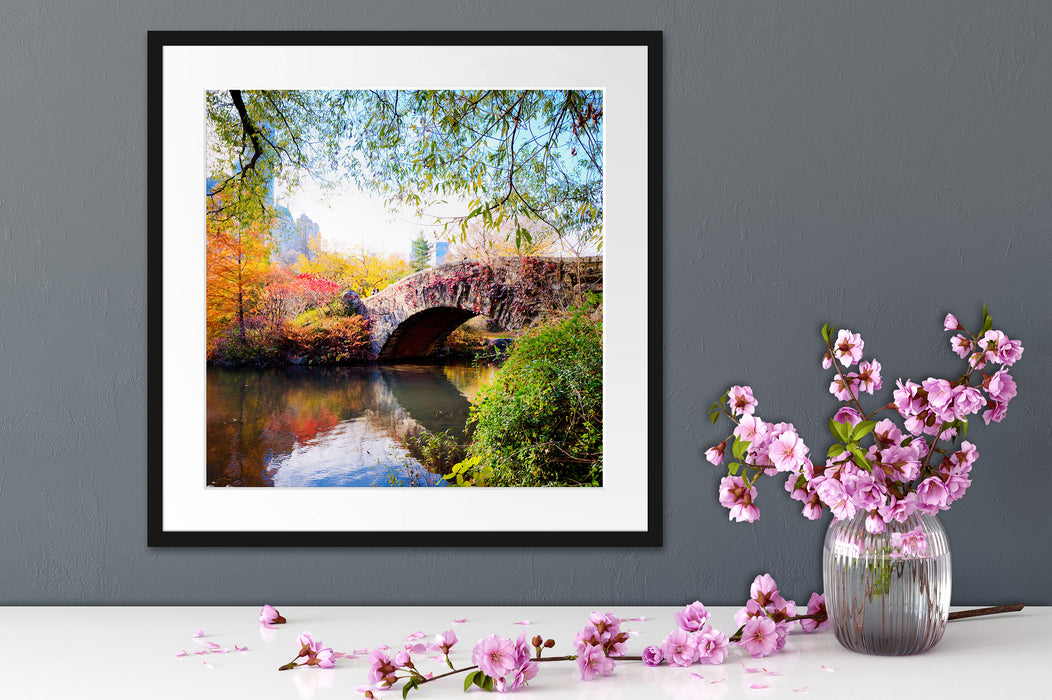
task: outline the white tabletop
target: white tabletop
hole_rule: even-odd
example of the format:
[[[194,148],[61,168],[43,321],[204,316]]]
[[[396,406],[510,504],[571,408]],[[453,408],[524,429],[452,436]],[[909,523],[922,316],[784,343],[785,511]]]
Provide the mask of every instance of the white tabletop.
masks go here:
[[[471,647],[489,633],[514,638],[523,632],[557,640],[549,655],[573,654],[572,636],[584,626],[591,607],[302,607],[274,603],[289,622],[273,630],[263,629],[258,622],[259,607],[0,607],[0,698],[46,698],[237,699],[362,698],[354,689],[367,684],[368,662],[364,657],[337,660],[335,669],[298,668],[280,673],[277,668],[296,656],[296,636],[305,629],[326,645],[343,652],[383,645],[401,649],[407,636],[419,631],[428,637],[451,628],[460,638],[451,655],[456,667],[470,665]],[[624,700],[639,698],[894,698],[1027,698],[1052,696],[1049,667],[1052,656],[1052,607],[1030,607],[1021,612],[951,622],[941,643],[925,654],[907,657],[869,657],[843,650],[829,631],[807,635],[794,631],[784,652],[757,660],[732,647],[724,666],[646,667],[638,662],[619,662],[613,675],[583,682],[573,661],[541,664],[538,676],[517,696],[549,699]],[[658,644],[675,626],[672,615],[679,607],[609,607],[616,616],[647,619],[623,624],[634,632],[626,652],[637,656],[647,644]],[[427,684],[409,695],[420,700],[469,697],[463,693],[463,674]],[[733,608],[712,608],[711,623],[729,635],[734,631]],[[442,672],[444,665],[424,658],[420,670]],[[230,652],[198,655],[209,641]],[[377,696],[397,700],[402,693],[390,691]],[[205,636],[192,637],[201,628]]]

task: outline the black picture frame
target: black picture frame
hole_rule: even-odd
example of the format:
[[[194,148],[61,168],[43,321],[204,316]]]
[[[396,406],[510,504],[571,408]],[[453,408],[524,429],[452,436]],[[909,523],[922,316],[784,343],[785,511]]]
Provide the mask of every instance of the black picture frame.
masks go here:
[[[662,37],[660,32],[555,31],[441,32],[216,32],[152,31],[148,33],[148,377],[147,545],[151,547],[423,546],[654,547],[662,545],[662,119]],[[199,492],[184,485],[186,471],[204,473],[193,458],[177,460],[166,454],[203,430],[204,403],[178,397],[187,384],[171,373],[175,362],[197,363],[202,356],[185,357],[171,346],[187,313],[165,265],[170,265],[175,236],[170,216],[192,198],[172,193],[181,183],[177,161],[183,152],[171,146],[172,133],[186,122],[167,113],[197,84],[208,82],[185,56],[200,56],[197,65],[207,65],[214,52],[279,49],[310,51],[318,49],[380,51],[386,48],[427,47],[438,52],[503,47],[532,51],[539,61],[553,51],[580,48],[593,57],[598,76],[610,54],[628,62],[636,79],[629,87],[595,85],[609,91],[605,119],[616,122],[615,108],[631,114],[616,146],[610,142],[606,187],[617,177],[633,201],[631,211],[644,230],[621,232],[636,276],[632,281],[638,309],[622,321],[644,336],[639,347],[604,371],[604,392],[625,377],[627,401],[604,402],[604,439],[608,439],[608,417],[615,415],[626,425],[639,424],[629,446],[637,452],[624,498],[637,504],[632,527],[605,528],[601,512],[589,519],[595,525],[548,529],[513,523],[439,529],[409,525],[368,530],[352,523],[272,527],[219,522],[209,514],[227,511],[219,491],[272,491],[276,489],[207,489],[202,479]],[[204,170],[194,173],[193,191],[200,195]],[[632,155],[622,173],[616,160],[624,151]],[[622,457],[606,451],[605,470]],[[633,403],[633,417],[619,415],[626,402]],[[191,138],[181,146],[191,151],[202,146]],[[430,491],[486,491],[482,489],[426,489]],[[606,229],[614,230],[607,207]],[[536,494],[547,489],[515,489]],[[341,489],[310,489],[314,492],[345,491]],[[559,506],[545,506],[557,517]],[[608,250],[619,243],[610,235]],[[618,278],[608,278],[607,285],[619,284]],[[221,83],[211,86],[225,89],[233,86]],[[611,351],[608,337],[603,356]],[[606,332],[612,321],[604,319]]]

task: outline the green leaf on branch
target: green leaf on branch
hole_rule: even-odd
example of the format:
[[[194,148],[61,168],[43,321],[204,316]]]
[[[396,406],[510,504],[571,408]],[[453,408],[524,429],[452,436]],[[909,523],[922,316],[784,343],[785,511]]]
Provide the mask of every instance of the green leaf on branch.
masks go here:
[[[839,456],[844,453],[846,449],[844,445],[839,443],[836,443],[830,447],[827,453],[827,458],[834,458]]]
[[[830,324],[826,322],[823,326],[821,330],[822,338],[826,341],[827,345],[830,341]]]
[[[477,676],[483,672],[480,671],[476,671],[468,674],[465,678],[464,687],[465,692],[474,684]]]
[[[851,440],[856,441],[872,432],[875,428],[877,422],[869,420],[864,420],[855,426],[851,434]]]
[[[720,411],[717,410],[710,413],[709,417],[712,424],[715,425],[720,415]]]
[[[831,434],[842,442],[849,442],[851,435],[851,428],[849,425],[830,419],[829,426]]]
[[[746,451],[751,443],[747,441],[743,441],[736,438],[731,452],[736,459],[743,459]]]
[[[738,474],[739,469],[741,465],[737,462],[733,462],[729,464],[729,468],[728,470],[730,475],[735,476]]]
[[[966,439],[967,437],[969,422],[966,420],[961,420],[961,436],[962,440]]]
[[[992,318],[988,313],[985,303],[983,306],[983,324],[981,329],[978,334],[980,338],[988,331],[992,329]]]
[[[418,687],[419,683],[419,678],[413,678],[404,685],[402,690],[403,700],[405,699],[410,691]]]
[[[855,459],[854,460],[857,466],[871,472],[872,467],[865,454],[856,444],[852,443],[847,446],[851,452]]]

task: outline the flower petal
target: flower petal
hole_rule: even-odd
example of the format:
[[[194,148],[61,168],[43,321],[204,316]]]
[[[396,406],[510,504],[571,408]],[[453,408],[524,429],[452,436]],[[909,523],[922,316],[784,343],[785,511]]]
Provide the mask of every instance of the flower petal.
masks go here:
[[[749,689],[765,689],[770,687],[769,685],[761,683],[753,683],[748,686]]]
[[[698,679],[704,680],[704,676],[700,674],[696,673],[691,673],[691,676]]]
[[[514,622],[513,624],[527,626],[531,624],[530,620],[526,619],[518,622]]]
[[[192,637],[195,638],[199,638],[205,635],[204,634],[203,628],[199,628],[196,632],[193,633]]]
[[[456,619],[452,620],[453,625],[454,624],[462,624],[467,622],[467,618],[463,618],[461,619]]]
[[[188,655],[187,651],[185,650],[180,650],[174,655],[177,657],[184,657]]]

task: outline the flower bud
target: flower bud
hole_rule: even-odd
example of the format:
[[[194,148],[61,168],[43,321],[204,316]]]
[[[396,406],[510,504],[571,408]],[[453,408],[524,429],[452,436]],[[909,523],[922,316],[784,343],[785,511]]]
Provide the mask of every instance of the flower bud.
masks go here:
[[[547,639],[544,643],[544,648],[552,648],[556,645],[554,639]]]

